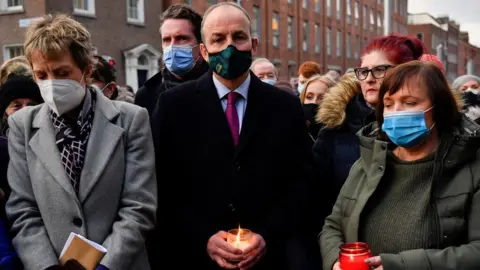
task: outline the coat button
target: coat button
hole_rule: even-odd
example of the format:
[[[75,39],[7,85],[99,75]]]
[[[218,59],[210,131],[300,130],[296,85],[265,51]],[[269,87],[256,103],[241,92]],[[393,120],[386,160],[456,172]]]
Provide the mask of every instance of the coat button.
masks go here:
[[[236,164],[235,163],[237,171],[240,171],[241,166],[240,165],[237,161]]]
[[[384,166],[379,166],[378,169],[381,173],[382,172],[384,171]]]
[[[73,220],[73,224],[77,227],[82,227],[83,223],[82,219],[78,217],[74,217]]]
[[[235,208],[233,204],[229,204],[229,207],[232,212],[236,211],[235,210]]]
[[[382,150],[386,150],[387,149],[386,145],[383,145],[382,143],[381,148]]]

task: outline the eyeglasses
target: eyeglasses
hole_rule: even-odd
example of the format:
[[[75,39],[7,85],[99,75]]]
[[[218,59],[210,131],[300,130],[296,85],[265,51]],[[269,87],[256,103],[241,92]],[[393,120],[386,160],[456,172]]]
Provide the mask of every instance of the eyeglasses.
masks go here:
[[[363,68],[355,68],[354,71],[356,76],[358,80],[362,81],[366,79],[367,79],[368,76],[370,72],[375,79],[379,79],[383,78],[386,74],[386,72],[389,68],[393,68],[395,66],[389,65],[378,65],[380,66],[376,66],[371,69]]]

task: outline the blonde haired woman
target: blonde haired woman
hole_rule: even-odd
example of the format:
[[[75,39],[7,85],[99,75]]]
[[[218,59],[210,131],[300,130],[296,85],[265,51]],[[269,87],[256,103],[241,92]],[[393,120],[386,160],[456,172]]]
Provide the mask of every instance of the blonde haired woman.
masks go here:
[[[81,24],[64,15],[46,16],[28,29],[25,41],[25,52],[45,103],[41,105],[24,108],[8,118],[10,130],[9,147],[11,160],[8,173],[8,180],[12,191],[6,207],[7,215],[12,227],[13,244],[26,269],[60,269],[58,258],[70,233],[74,232],[102,245],[109,250],[96,269],[129,270],[150,270],[145,246],[145,234],[154,227],[157,201],[153,146],[148,114],[145,109],[123,102],[111,101],[100,92],[85,85],[92,72],[92,46],[90,34]]]
[[[324,96],[328,91],[328,89],[334,85],[334,81],[330,77],[326,75],[314,75],[305,83],[304,90],[301,92],[300,99],[303,106],[308,129],[308,130],[311,137],[314,142],[316,138],[320,129],[320,126],[315,119],[317,113]]]
[[[1,65],[0,68],[0,84],[4,84],[7,80],[9,76],[9,75],[13,74],[18,76],[22,76],[31,77],[33,76],[31,68],[29,63],[26,57],[24,56],[19,56],[8,60]]]

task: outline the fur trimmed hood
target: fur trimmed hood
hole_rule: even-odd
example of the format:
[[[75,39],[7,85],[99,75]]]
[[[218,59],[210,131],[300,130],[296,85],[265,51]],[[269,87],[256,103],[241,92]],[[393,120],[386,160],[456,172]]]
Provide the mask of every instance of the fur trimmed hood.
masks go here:
[[[328,128],[335,128],[343,125],[347,117],[346,109],[351,100],[357,95],[361,93],[361,88],[353,73],[350,73],[343,76],[338,83],[329,89],[328,93],[326,93],[320,106],[320,108],[316,116],[317,122],[321,123]]]

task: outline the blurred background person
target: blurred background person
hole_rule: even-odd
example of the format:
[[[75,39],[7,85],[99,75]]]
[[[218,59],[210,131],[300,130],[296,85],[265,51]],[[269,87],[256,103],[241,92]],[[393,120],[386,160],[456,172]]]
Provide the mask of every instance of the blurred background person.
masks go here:
[[[461,95],[465,103],[462,111],[471,119],[480,124],[480,77],[473,75],[463,75],[454,80],[452,84],[453,90]]]
[[[96,55],[94,57],[93,72],[91,77],[91,81],[90,85],[95,89],[101,92],[108,98],[112,100],[125,101],[130,103],[134,103],[134,95],[130,94],[127,89],[116,84],[116,72],[113,66],[111,66],[102,56]]]
[[[454,96],[442,71],[433,63],[414,61],[395,67],[386,77],[380,88],[377,109],[377,120],[361,130],[358,136],[361,149],[361,157],[352,168],[330,215],[326,220],[320,236],[320,242],[324,269],[340,270],[338,261],[340,244],[360,241],[368,244],[374,256],[366,261],[372,269],[380,270],[429,269],[433,270],[454,269],[477,269],[480,264],[480,244],[478,240],[480,227],[480,161],[478,153],[480,148],[480,126],[459,113],[461,105]]]
[[[289,81],[282,80],[278,80],[274,85],[275,86],[278,88],[291,94],[298,97],[300,95],[299,93],[292,85]]]
[[[317,62],[312,61],[308,61],[306,62],[305,62],[299,67],[298,74],[297,89],[299,93],[301,93],[305,87],[305,83],[312,77],[316,75],[321,75],[320,66]]]
[[[10,74],[20,75],[23,76],[32,77],[32,71],[29,63],[25,56],[19,56],[8,60],[1,65],[0,68],[0,85],[6,82],[7,79]]]
[[[340,73],[338,71],[334,70],[329,70],[325,75],[329,76],[334,82],[338,82],[338,81],[340,78]]]
[[[397,35],[390,35],[373,39],[362,53],[360,67],[356,68],[354,74],[349,73],[342,78],[338,84],[325,95],[316,119],[323,125],[319,133],[313,149],[316,170],[318,181],[326,179],[332,182],[331,198],[325,198],[323,203],[328,203],[331,209],[347,177],[351,167],[360,156],[360,150],[356,133],[363,127],[375,121],[375,107],[378,101],[378,92],[385,76],[397,65],[410,61],[419,59],[424,52],[423,43],[418,39],[413,37]]]
[[[335,83],[330,76],[326,75],[315,75],[308,80],[305,84],[305,87],[300,96],[300,99],[303,106],[306,121],[309,134],[313,141],[315,141],[321,126],[316,120],[316,116],[324,96],[328,91]]]
[[[250,69],[259,79],[268,84],[273,85],[275,84],[278,78],[278,72],[276,68],[273,63],[271,63],[268,59],[264,58],[258,58],[252,62]]]
[[[41,95],[40,90],[36,82],[30,77],[20,75],[10,74],[7,80],[0,87],[0,115],[2,115],[2,119],[0,122],[0,136],[8,136],[8,118],[14,113],[27,106],[34,106],[44,102]]]

